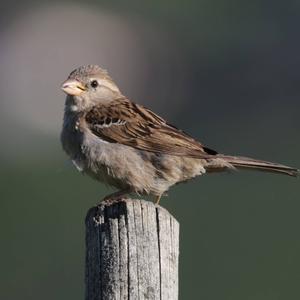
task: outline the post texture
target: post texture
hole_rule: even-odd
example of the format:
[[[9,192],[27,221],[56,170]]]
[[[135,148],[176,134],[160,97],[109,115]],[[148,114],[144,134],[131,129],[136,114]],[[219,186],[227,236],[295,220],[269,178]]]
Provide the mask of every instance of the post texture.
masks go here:
[[[85,300],[105,300],[114,299],[118,300],[133,299],[147,299],[174,300],[178,299],[178,268],[179,246],[179,224],[173,216],[169,214],[167,210],[149,201],[125,199],[112,204],[104,203],[89,210],[86,219],[86,269],[85,282],[86,286],[85,295]]]

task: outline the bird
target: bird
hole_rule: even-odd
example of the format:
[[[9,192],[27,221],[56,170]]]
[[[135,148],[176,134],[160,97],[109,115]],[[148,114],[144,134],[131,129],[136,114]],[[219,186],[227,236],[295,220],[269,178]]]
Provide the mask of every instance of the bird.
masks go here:
[[[158,205],[161,198],[172,186],[207,173],[220,172],[228,170],[245,169],[278,173],[296,177],[299,173],[298,169],[280,164],[246,157],[227,155],[222,154],[202,144],[188,134],[172,125],[153,111],[128,99],[120,90],[107,71],[96,65],[87,65],[74,69],[60,88],[67,94],[65,102],[64,114],[61,138],[62,147],[79,171],[90,176],[95,179],[117,189],[117,191],[105,197],[103,201],[115,201],[134,193],[138,195],[150,195],[155,197],[155,201]]]

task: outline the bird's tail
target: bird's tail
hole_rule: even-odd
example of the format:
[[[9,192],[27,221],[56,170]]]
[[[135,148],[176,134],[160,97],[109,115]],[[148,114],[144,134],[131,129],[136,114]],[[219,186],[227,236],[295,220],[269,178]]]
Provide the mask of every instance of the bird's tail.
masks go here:
[[[217,155],[219,158],[223,159],[228,163],[239,169],[247,169],[252,170],[250,169],[267,172],[278,173],[296,177],[300,174],[298,169],[287,166],[284,165],[271,162],[253,159],[252,158],[235,156]]]

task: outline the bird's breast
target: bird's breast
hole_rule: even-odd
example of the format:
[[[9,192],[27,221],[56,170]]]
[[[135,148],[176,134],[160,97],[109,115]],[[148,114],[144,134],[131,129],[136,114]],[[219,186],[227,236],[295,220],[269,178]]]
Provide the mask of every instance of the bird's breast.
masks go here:
[[[81,145],[82,147],[83,137],[83,133],[80,127],[80,116],[69,112],[66,112],[64,116],[63,129],[62,127],[61,137],[61,141],[63,148],[68,155],[69,155],[72,160],[75,160],[82,156]]]

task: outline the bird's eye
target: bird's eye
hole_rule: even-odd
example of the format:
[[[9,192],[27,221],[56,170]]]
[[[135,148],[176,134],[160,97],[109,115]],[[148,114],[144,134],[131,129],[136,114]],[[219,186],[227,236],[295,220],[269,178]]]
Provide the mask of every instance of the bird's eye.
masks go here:
[[[97,80],[93,80],[91,83],[91,87],[96,88],[99,84]]]

